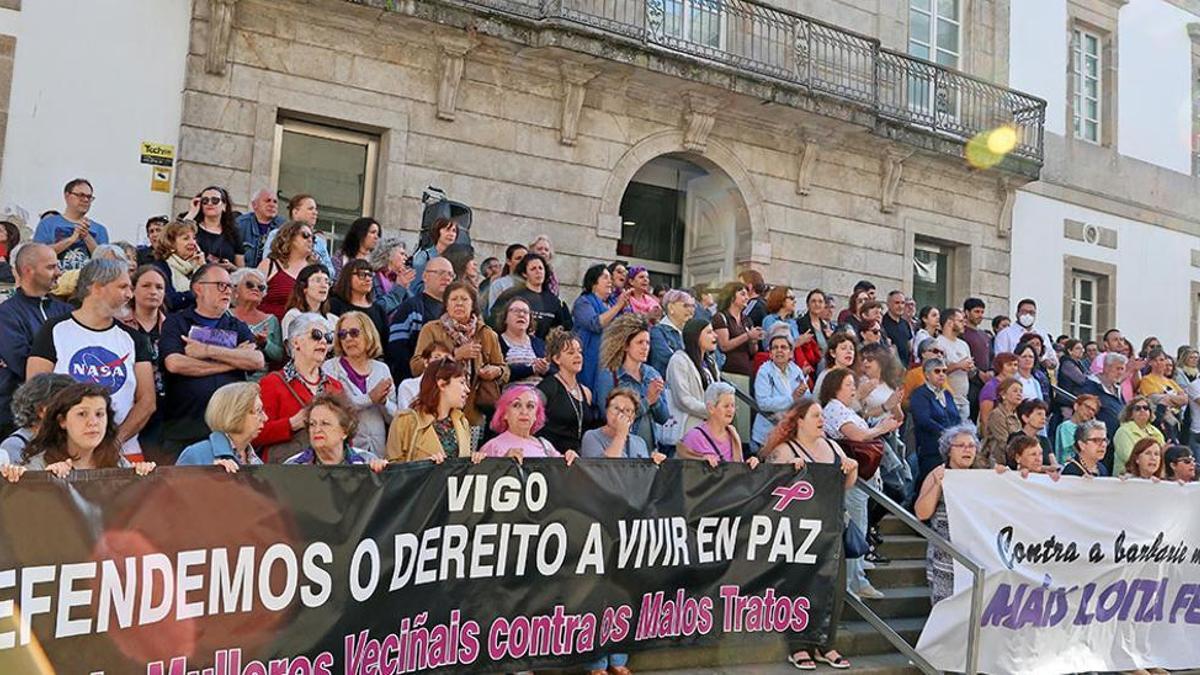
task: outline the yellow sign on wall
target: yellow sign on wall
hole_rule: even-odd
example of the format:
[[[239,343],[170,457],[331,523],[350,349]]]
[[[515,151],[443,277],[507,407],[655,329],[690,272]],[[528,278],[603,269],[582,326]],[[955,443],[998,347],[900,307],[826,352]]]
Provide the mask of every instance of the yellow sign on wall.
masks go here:
[[[141,144],[141,163],[150,165],[170,167],[173,166],[174,154],[174,145],[161,144],[143,141]]]
[[[150,188],[152,192],[170,193],[172,168],[168,167],[155,166],[151,168],[151,183]]]

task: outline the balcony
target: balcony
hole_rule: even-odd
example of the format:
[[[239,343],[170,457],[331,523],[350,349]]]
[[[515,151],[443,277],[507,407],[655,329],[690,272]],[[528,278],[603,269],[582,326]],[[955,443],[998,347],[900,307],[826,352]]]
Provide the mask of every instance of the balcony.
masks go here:
[[[1015,144],[997,167],[1036,179],[1043,162],[1043,132],[1046,103],[1040,99],[925,60],[883,48],[878,40],[752,0],[420,0],[402,0],[408,13],[453,24],[438,7],[490,17],[490,22],[469,21],[476,29],[539,45],[552,45],[628,62],[681,61],[685,67],[673,71],[686,77],[696,77],[696,64],[755,84],[734,89],[871,127],[876,134],[937,152],[962,156],[967,141],[1003,126],[1015,132]],[[397,10],[397,0],[355,0]],[[523,28],[503,31],[498,24],[508,21]],[[712,79],[730,86],[728,77]]]

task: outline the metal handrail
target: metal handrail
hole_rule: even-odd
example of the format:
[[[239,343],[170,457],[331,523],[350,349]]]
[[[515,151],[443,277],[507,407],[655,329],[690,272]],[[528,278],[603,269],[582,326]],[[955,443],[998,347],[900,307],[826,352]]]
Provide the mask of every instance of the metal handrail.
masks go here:
[[[950,555],[973,575],[968,633],[966,675],[978,674],[980,622],[983,600],[983,567],[957,548],[947,539],[923,523],[897,503],[875,487],[860,479],[857,486],[930,543]],[[907,657],[925,673],[940,673],[881,618],[856,596],[846,590],[846,601],[873,627],[878,631],[898,650]]]
[[[879,40],[757,0],[433,0],[443,4],[469,6],[537,25],[552,25],[583,33],[602,34],[605,39],[703,61],[745,75],[777,82],[855,105],[876,115],[876,126],[892,120],[964,142],[1004,125],[1017,132],[1011,155],[1042,164],[1046,101],[922,58],[883,48]]]

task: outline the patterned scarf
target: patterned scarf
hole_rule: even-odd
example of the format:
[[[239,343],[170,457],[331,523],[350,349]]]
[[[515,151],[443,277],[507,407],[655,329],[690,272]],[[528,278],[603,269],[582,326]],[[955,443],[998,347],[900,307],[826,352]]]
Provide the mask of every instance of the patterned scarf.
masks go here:
[[[308,387],[308,381],[300,375],[294,364],[294,361],[290,360],[283,366],[282,373],[285,381],[289,382],[298,380]],[[312,392],[314,396],[324,393],[329,377],[320,369],[318,369],[318,379],[316,387]]]
[[[468,323],[462,324],[452,319],[448,313],[444,313],[440,320],[443,326],[450,336],[454,343],[455,348],[474,342],[476,333],[478,329],[478,318],[474,313]]]

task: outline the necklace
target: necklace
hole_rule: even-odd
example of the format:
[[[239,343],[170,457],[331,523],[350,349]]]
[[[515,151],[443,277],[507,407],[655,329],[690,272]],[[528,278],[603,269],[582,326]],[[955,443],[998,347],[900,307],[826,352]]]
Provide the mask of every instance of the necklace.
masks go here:
[[[576,417],[577,423],[577,433],[575,438],[579,440],[582,436],[583,410],[583,394],[581,386],[577,383],[574,392],[569,388],[560,373],[555,376],[568,394],[567,398],[571,408]]]

